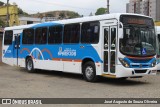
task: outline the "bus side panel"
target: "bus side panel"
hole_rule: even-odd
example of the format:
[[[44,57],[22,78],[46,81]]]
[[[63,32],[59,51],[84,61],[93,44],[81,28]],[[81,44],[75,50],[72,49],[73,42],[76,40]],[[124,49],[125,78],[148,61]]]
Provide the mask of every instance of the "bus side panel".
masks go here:
[[[14,49],[13,51],[14,42],[12,38],[12,44],[10,45],[4,45],[4,38],[5,32],[3,36],[2,49],[2,62],[12,66],[14,65],[13,62],[13,53]]]
[[[25,65],[26,57],[28,56],[32,57],[34,65],[34,68],[37,69],[53,70],[63,71],[63,62],[59,59],[61,58],[54,57],[56,53],[57,50],[58,52],[58,47],[54,46],[56,47],[52,46],[46,45],[29,45],[31,46],[27,45],[22,45],[21,51],[20,52],[20,56],[22,63],[22,65],[20,66],[25,67]]]
[[[87,58],[91,58],[95,63],[97,62],[101,62],[99,55],[95,49],[92,45],[84,45],[84,48],[80,48],[80,46],[79,44],[75,45],[77,44],[73,45],[45,45],[27,46],[23,45],[20,51],[20,59],[22,59],[24,65],[25,63],[25,59],[27,56],[31,56],[33,58],[34,68],[41,69],[51,70],[55,70],[67,72],[78,73],[82,73],[81,70],[81,64],[83,59]]]

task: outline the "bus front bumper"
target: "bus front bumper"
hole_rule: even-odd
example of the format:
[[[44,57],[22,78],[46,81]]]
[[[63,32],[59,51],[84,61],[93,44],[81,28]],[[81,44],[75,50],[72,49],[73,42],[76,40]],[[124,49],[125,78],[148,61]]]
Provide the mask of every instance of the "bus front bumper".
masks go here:
[[[121,65],[117,65],[116,72],[116,78],[127,77],[138,77],[150,75],[156,75],[157,71],[157,67],[147,68],[126,68]]]

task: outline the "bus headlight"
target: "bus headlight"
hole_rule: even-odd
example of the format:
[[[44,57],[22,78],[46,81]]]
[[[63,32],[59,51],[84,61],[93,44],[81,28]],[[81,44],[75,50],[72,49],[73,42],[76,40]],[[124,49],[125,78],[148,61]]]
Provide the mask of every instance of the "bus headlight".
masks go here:
[[[129,68],[129,66],[128,62],[127,62],[121,58],[119,58],[119,60],[122,64],[124,67]]]
[[[156,61],[155,59],[151,65],[151,67],[155,67],[156,65]]]

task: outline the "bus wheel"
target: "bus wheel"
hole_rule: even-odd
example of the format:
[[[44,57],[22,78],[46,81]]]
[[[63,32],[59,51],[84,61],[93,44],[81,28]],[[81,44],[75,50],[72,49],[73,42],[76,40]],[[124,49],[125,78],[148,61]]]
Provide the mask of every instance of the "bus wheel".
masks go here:
[[[26,62],[26,68],[28,72],[34,72],[34,67],[33,63],[32,58],[28,58]]]
[[[96,82],[97,80],[96,72],[95,65],[92,61],[88,61],[90,62],[86,62],[83,66],[83,75],[86,81],[91,82]]]

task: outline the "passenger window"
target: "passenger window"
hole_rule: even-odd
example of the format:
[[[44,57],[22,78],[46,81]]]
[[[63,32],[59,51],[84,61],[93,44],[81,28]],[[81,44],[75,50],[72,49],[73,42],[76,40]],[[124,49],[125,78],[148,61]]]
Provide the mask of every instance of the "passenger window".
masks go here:
[[[13,36],[13,31],[5,31],[4,40],[4,45],[11,45],[12,44]]]
[[[82,31],[80,32],[82,32],[81,36],[82,34],[81,39],[81,43],[91,44],[89,43],[95,44],[99,42],[99,29],[100,31],[99,24],[100,26],[99,22],[85,22],[87,23],[83,23],[82,26]]]
[[[66,43],[79,43],[80,33],[80,24],[72,24],[70,25],[65,25],[64,30],[64,35],[63,42]]]
[[[34,42],[34,29],[24,29],[23,31],[23,35],[22,44],[33,44]]]
[[[36,29],[35,40],[35,44],[46,44],[47,42],[47,28],[38,28]]]
[[[62,26],[53,26],[49,28],[48,40],[48,44],[58,44],[62,43],[62,30],[63,30]]]

